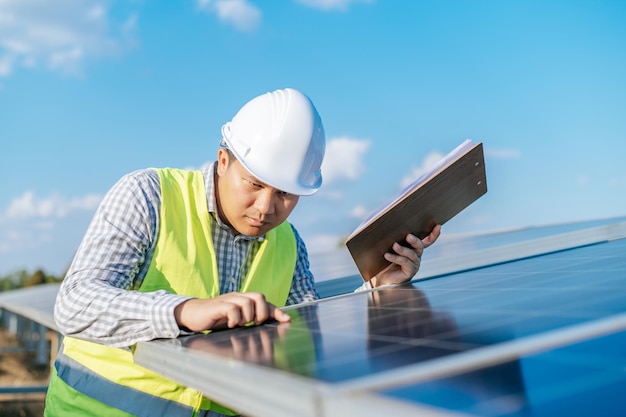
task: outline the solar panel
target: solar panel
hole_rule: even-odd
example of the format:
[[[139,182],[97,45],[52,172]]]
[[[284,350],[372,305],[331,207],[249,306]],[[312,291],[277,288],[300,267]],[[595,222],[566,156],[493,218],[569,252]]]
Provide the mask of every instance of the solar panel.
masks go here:
[[[617,416],[626,411],[626,343],[626,239],[610,234],[610,240],[583,243],[573,248],[565,242],[562,251],[554,247],[545,254],[520,255],[482,267],[462,268],[462,272],[450,273],[396,287],[333,297],[306,305],[285,309],[292,317],[292,324],[271,324],[138,344],[135,356],[137,362],[205,393],[250,416],[413,415],[452,416],[518,416],[589,415],[591,409]]]
[[[43,325],[50,329],[56,330],[57,326],[53,317],[54,303],[60,284],[58,283],[50,283],[35,286],[22,288],[4,292],[0,292],[0,310],[4,310],[27,318]]]
[[[422,279],[503,262],[510,261],[613,239],[626,235],[626,218],[615,218],[528,228],[469,235],[443,235],[437,243],[429,248],[422,260],[422,265],[415,279]],[[362,278],[354,272],[339,278],[325,280],[340,270],[346,271],[357,268],[336,267],[331,264],[351,263],[350,256],[346,250],[337,250],[321,258],[315,256],[310,262],[315,268],[316,274],[320,273],[325,279],[317,283],[318,291],[323,298],[351,292],[362,283]],[[331,266],[320,265],[328,262]]]
[[[626,409],[626,400],[622,397],[626,391],[626,332],[620,332],[533,354],[521,355],[509,361],[418,383],[405,385],[377,391],[378,394],[406,401],[418,402],[478,416],[554,416],[558,415],[577,416],[623,416]]]

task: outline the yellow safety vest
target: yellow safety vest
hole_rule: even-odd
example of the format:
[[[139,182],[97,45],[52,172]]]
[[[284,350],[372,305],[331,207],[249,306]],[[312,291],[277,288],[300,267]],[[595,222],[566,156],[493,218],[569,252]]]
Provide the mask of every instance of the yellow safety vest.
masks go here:
[[[62,349],[57,357],[46,400],[45,416],[82,416],[91,414],[98,416],[197,416],[201,411],[209,409],[226,414],[236,414],[199,393],[135,364],[132,357],[132,351],[107,346],[65,336]],[[138,291],[145,292],[165,289],[172,293],[202,298],[211,298],[220,295],[216,257],[212,239],[204,180],[201,172],[171,169],[159,169],[162,198],[159,232],[152,261],[145,278]],[[285,222],[267,233],[242,284],[242,292],[262,292],[268,301],[277,306],[285,306],[291,285],[296,261],[296,243],[294,234],[289,223]]]

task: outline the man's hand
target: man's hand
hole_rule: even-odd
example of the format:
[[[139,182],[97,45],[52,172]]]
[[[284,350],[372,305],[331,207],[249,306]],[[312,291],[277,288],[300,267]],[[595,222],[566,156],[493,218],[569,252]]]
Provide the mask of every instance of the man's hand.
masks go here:
[[[290,316],[264,299],[264,295],[260,293],[239,293],[235,292],[226,294],[210,299],[190,299],[177,306],[174,311],[175,317],[179,327],[191,331],[213,330],[243,326],[249,323],[259,324],[269,319],[274,319],[280,322],[290,322]]]
[[[397,284],[409,281],[419,270],[421,259],[424,249],[432,245],[440,237],[441,225],[436,225],[428,236],[421,240],[411,234],[407,234],[406,241],[412,247],[406,247],[401,245],[397,242],[393,244],[392,248],[395,253],[387,252],[384,256],[391,264],[386,268],[370,280],[371,287],[376,287],[384,285]]]

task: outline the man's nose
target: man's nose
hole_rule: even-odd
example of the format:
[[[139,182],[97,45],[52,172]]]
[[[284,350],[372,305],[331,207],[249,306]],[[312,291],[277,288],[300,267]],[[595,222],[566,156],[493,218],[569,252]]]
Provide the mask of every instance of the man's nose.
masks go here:
[[[265,188],[259,192],[255,201],[255,208],[262,214],[266,215],[274,213],[275,209],[275,200],[276,196],[273,190]]]

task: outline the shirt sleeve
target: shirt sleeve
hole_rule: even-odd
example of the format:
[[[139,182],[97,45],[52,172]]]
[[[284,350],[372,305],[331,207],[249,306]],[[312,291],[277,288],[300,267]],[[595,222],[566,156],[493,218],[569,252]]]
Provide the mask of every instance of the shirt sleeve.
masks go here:
[[[292,229],[296,238],[297,250],[297,258],[291,288],[288,296],[286,305],[292,305],[316,300],[320,298],[315,286],[313,274],[310,270],[310,266],[307,249],[303,240],[293,225],[292,224]]]
[[[55,321],[63,334],[116,347],[129,346],[139,341],[177,337],[180,333],[173,312],[175,307],[189,297],[175,295],[163,290],[146,293],[136,291],[147,271],[152,255],[158,227],[158,215],[160,207],[160,186],[158,174],[155,170],[142,170],[126,175],[115,184],[103,199],[90,224],[58,293],[55,306]]]

